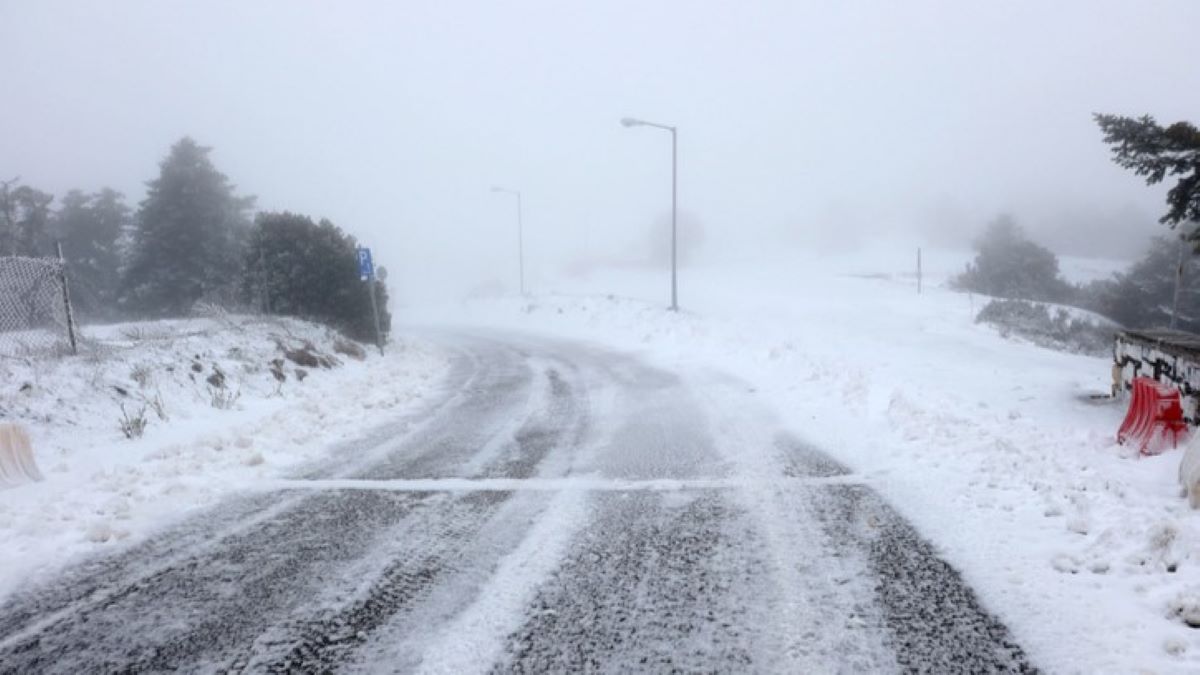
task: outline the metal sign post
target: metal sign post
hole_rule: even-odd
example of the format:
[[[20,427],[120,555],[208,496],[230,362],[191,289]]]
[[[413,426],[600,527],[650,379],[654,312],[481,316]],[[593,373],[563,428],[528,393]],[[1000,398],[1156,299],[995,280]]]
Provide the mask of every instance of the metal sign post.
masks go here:
[[[359,247],[357,251],[360,279],[368,284],[368,292],[371,304],[375,330],[377,346],[381,355],[384,354],[383,336],[381,326],[375,288],[376,283],[374,266],[369,248]]]

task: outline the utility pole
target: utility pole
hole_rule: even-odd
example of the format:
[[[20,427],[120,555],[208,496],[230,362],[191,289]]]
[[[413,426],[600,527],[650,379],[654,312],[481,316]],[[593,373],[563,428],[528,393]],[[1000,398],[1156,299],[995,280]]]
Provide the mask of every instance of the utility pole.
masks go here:
[[[1170,327],[1174,331],[1177,327],[1177,321],[1179,310],[1179,304],[1185,258],[1186,240],[1181,236],[1179,244],[1177,264],[1173,297],[1173,303]]]
[[[922,294],[922,259],[921,248],[918,246],[917,253],[917,287],[918,295]]]
[[[523,215],[522,196],[519,190],[516,192],[517,200],[518,243],[519,279],[519,290],[521,296],[525,296],[526,292],[525,287],[525,281],[523,257]]]

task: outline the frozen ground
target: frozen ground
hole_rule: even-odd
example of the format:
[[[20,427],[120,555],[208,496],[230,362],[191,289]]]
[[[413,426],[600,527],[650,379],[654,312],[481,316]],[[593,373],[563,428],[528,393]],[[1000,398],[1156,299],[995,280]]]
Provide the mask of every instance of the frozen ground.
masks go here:
[[[4,553],[0,600],[14,590],[44,580],[75,560],[125,544],[136,544],[155,531],[262,480],[283,476],[318,461],[350,461],[338,455],[338,444],[410,409],[437,387],[446,367],[444,354],[423,344],[401,338],[384,357],[369,349],[363,361],[335,351],[335,337],[321,327],[296,321],[226,317],[85,327],[87,343],[79,356],[60,359],[0,359],[0,420],[21,422],[29,431],[44,481],[0,489],[0,540]],[[308,342],[314,355],[336,359],[336,367],[301,366],[286,357],[284,349],[300,349]],[[130,439],[120,430],[123,406],[131,418],[143,414],[147,421],[143,437]]]
[[[1060,353],[1006,338],[973,320],[985,299],[951,291],[942,283],[968,260],[965,254],[925,251],[925,293],[915,293],[915,252],[880,247],[876,251],[836,256],[801,256],[764,263],[681,270],[681,313],[664,312],[669,281],[664,271],[623,269],[542,283],[555,289],[526,298],[476,299],[457,307],[424,309],[422,321],[496,326],[614,345],[672,370],[716,369],[746,379],[789,429],[849,466],[918,526],[1013,631],[1034,662],[1053,672],[1196,672],[1200,667],[1200,633],[1181,620],[1200,604],[1200,530],[1175,481],[1180,451],[1144,459],[1113,443],[1125,403],[1093,398],[1110,391],[1110,364],[1106,359]],[[1107,261],[1064,261],[1064,270],[1090,278],[1106,276],[1120,266]]]

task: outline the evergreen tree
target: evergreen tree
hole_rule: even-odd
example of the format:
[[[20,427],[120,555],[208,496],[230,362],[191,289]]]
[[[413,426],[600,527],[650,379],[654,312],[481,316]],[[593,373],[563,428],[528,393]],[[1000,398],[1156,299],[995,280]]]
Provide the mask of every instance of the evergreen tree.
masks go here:
[[[55,220],[56,229],[62,241],[64,256],[67,261],[74,305],[80,317],[101,320],[116,318],[117,310],[117,294],[119,289],[121,256],[119,244],[130,224],[130,209],[125,205],[122,194],[110,189],[89,196],[75,189],[64,196]]]
[[[1122,167],[1134,170],[1136,175],[1145,176],[1148,186],[1160,183],[1168,176],[1180,176],[1176,184],[1167,194],[1168,211],[1159,221],[1174,227],[1187,221],[1200,221],[1200,129],[1190,123],[1181,121],[1164,128],[1148,115],[1137,119],[1113,115],[1096,114],[1094,118],[1104,134],[1104,142],[1112,146],[1113,160]],[[1198,241],[1197,232],[1192,231],[1190,241]]]
[[[1157,237],[1143,258],[1132,265],[1127,272],[1115,275],[1112,279],[1092,283],[1085,291],[1090,307],[1129,328],[1165,328],[1170,326],[1174,303],[1176,272],[1180,259],[1180,240],[1175,237]],[[1200,333],[1200,259],[1190,255],[1183,257],[1182,282],[1179,295],[1179,315],[1176,328]]]
[[[964,289],[1003,298],[1058,302],[1069,301],[1073,288],[1060,276],[1057,257],[1049,250],[1031,241],[1010,216],[1002,216],[990,224],[976,244],[977,255],[965,272],[956,279],[956,284]]]
[[[48,257],[54,255],[55,249],[48,229],[52,214],[50,206],[54,197],[29,186],[10,181],[0,183],[0,256],[11,256]]]
[[[242,288],[243,300],[251,304],[259,304],[265,311],[317,321],[336,327],[355,339],[370,341],[375,339],[373,319],[367,285],[359,279],[355,240],[326,219],[316,223],[306,216],[284,213],[260,213],[255,221],[245,259]],[[386,333],[390,325],[390,315],[386,313],[387,295],[384,283],[376,281],[377,302],[380,308],[382,330]]]
[[[227,302],[231,300],[240,269],[247,231],[247,213],[252,207],[254,199],[237,196],[227,177],[216,170],[208,156],[211,150],[186,137],[174,144],[161,164],[159,177],[148,183],[148,192],[136,215],[130,259],[122,284],[122,300],[132,311],[153,316],[179,316],[187,313],[197,301]]]

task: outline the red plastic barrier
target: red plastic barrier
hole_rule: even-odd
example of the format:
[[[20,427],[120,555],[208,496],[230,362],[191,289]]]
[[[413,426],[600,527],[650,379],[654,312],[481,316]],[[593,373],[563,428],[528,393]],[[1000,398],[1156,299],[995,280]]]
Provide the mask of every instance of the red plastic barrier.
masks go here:
[[[1165,450],[1165,438],[1170,434],[1173,447],[1177,447],[1180,438],[1188,433],[1188,425],[1184,419],[1179,391],[1174,386],[1162,384],[1149,377],[1136,377],[1132,383],[1132,398],[1129,410],[1117,434],[1118,444],[1133,440],[1139,444],[1139,452],[1144,455],[1157,454]]]

